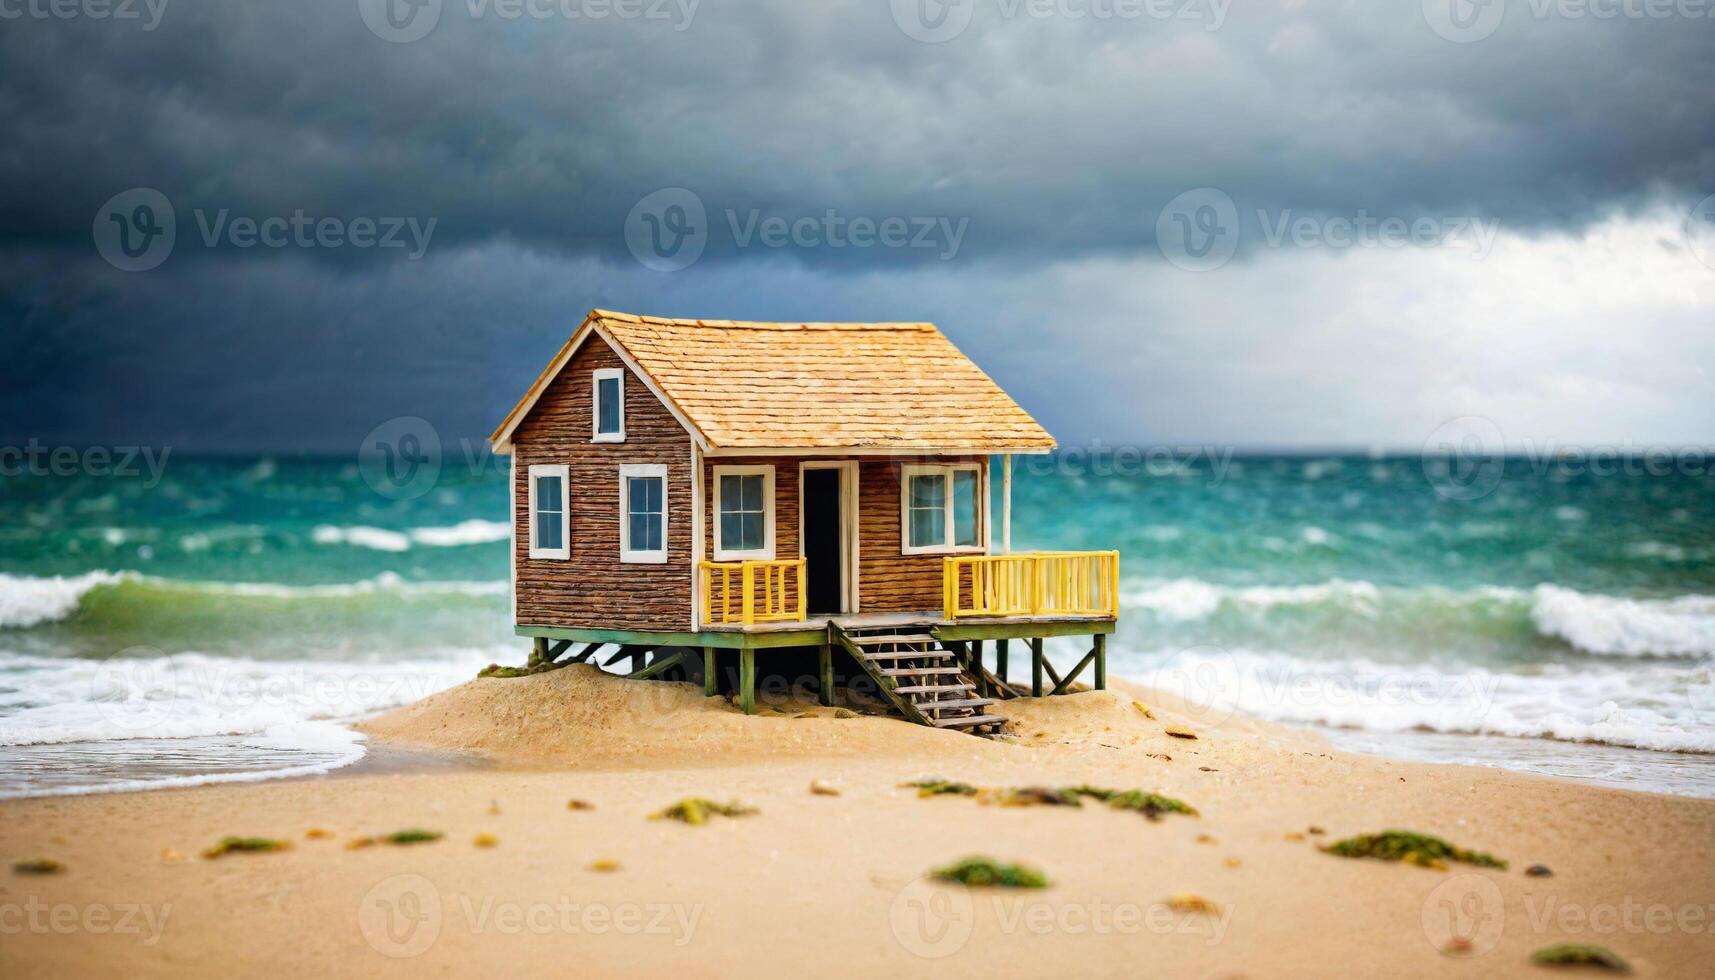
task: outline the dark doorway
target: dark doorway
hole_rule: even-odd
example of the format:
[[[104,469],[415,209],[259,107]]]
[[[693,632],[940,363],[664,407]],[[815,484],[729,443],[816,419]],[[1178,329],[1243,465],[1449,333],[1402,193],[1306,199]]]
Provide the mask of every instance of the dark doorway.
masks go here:
[[[803,528],[807,583],[807,612],[812,615],[829,615],[843,612],[841,470],[828,468],[811,468],[803,471]]]

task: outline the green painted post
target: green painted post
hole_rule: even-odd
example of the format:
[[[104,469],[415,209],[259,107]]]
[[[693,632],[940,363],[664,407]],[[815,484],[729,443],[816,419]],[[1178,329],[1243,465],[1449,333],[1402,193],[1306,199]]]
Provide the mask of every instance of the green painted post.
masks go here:
[[[756,674],[754,649],[746,647],[740,650],[740,707],[744,714],[752,716],[755,712],[755,700]]]
[[[1094,685],[1096,690],[1105,690],[1107,686],[1106,679],[1106,634],[1095,634],[1093,638],[1095,655],[1095,680]]]
[[[824,706],[832,706],[834,702],[833,650],[831,644],[822,644],[819,649],[820,704]]]
[[[1032,638],[1030,642],[1032,653],[1032,697],[1043,697],[1044,675],[1044,657],[1043,648],[1044,642],[1042,638]]]
[[[717,696],[719,689],[715,647],[704,647],[702,652],[705,686],[705,696]]]
[[[984,641],[976,640],[969,645],[971,669],[976,682],[977,696],[982,697],[988,697],[989,689],[983,669],[983,653]]]
[[[1009,640],[1005,638],[997,639],[996,652],[996,665],[995,674],[1001,682],[1008,682]]]
[[[547,657],[549,641],[547,637],[534,637],[533,646],[533,653],[529,659],[530,665],[533,665],[545,662]]]

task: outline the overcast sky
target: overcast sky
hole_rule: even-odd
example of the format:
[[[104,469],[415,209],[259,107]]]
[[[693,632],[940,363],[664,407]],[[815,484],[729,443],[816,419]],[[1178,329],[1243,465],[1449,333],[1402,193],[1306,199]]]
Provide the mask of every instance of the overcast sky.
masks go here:
[[[486,435],[590,306],[711,319],[934,320],[1065,442],[1417,449],[1448,418],[1486,416],[1512,441],[1654,445],[1715,442],[1715,22],[1702,4],[1595,3],[1614,18],[1545,0],[1359,2],[1180,0],[778,0],[220,0],[122,0],[132,19],[88,16],[105,6],[0,0],[0,438],[204,449],[347,449],[390,417],[424,415],[448,437]]]

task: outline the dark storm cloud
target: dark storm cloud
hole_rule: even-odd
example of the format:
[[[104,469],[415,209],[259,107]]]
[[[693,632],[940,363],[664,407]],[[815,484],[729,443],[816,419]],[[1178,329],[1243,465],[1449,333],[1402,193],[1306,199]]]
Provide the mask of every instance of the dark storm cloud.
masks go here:
[[[167,0],[158,25],[86,18],[0,18],[0,337],[0,436],[163,439],[190,446],[347,445],[388,416],[441,413],[448,430],[481,434],[589,305],[754,318],[937,319],[1051,423],[1098,430],[1065,393],[1092,352],[1148,371],[1195,301],[1155,309],[1134,290],[1126,314],[1092,326],[1133,270],[1085,280],[1049,356],[1026,328],[1054,311],[1023,290],[1075,262],[1162,262],[1153,244],[1156,214],[1177,193],[1207,184],[1229,192],[1248,224],[1254,211],[1498,218],[1511,231],[1574,233],[1606,215],[1665,199],[1685,207],[1715,171],[1715,34],[1710,20],[1533,17],[1517,2],[1495,36],[1465,45],[1439,37],[1417,3],[1251,3],[1225,8],[1221,21],[1008,15],[1010,0],[979,0],[969,27],[947,43],[921,44],[902,31],[887,0],[667,3],[662,19],[471,16],[473,0],[448,0],[427,38],[390,44],[365,26],[356,0]],[[943,248],[736,247],[730,221],[817,218],[939,219],[960,229],[955,255]],[[626,214],[647,193],[686,186],[708,206],[710,241],[699,265],[670,275],[640,269],[623,237]],[[91,223],[110,196],[137,186],[161,190],[176,211],[177,246],[158,270],[120,273],[96,257]],[[234,247],[232,220],[434,221],[425,259],[378,247]],[[1276,318],[1268,299],[1228,293],[1197,311],[1253,326]]]
[[[1181,190],[1209,184],[1227,190],[1241,207],[1413,215],[1476,212],[1519,226],[1576,226],[1607,206],[1662,189],[1688,191],[1715,163],[1707,135],[1715,130],[1715,34],[1708,20],[1517,20],[1482,43],[1452,44],[1431,31],[1417,3],[1247,5],[1228,11],[1222,23],[1003,15],[1000,0],[979,0],[969,29],[946,44],[918,44],[899,29],[886,2],[823,4],[703,0],[688,20],[471,17],[467,0],[448,0],[433,33],[416,43],[387,44],[364,27],[355,0],[248,3],[170,0],[155,31],[98,19],[4,22],[1,122],[14,144],[0,159],[0,215],[15,238],[84,247],[92,214],[110,194],[136,185],[160,188],[178,207],[181,229],[201,241],[189,214],[436,217],[439,245],[510,238],[570,253],[627,259],[619,228],[632,203],[661,186],[689,187],[710,207],[712,257],[733,243],[726,211],[785,216],[940,216],[969,219],[966,254],[1064,258],[1083,250],[1147,246],[1157,210]],[[926,257],[907,249],[825,249],[800,257],[812,262]],[[319,258],[367,257],[330,249]]]

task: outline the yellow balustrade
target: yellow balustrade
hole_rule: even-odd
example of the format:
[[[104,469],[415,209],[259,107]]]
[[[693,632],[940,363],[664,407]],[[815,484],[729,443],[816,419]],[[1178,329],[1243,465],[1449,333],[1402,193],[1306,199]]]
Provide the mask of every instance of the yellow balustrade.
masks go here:
[[[759,622],[804,621],[807,602],[806,560],[801,558],[784,560],[749,560],[738,562],[700,562],[699,586],[703,624],[727,624],[738,622],[748,626]]]
[[[1119,552],[1047,552],[992,556],[951,556],[944,559],[943,576],[945,618],[1045,615],[1118,615]]]

